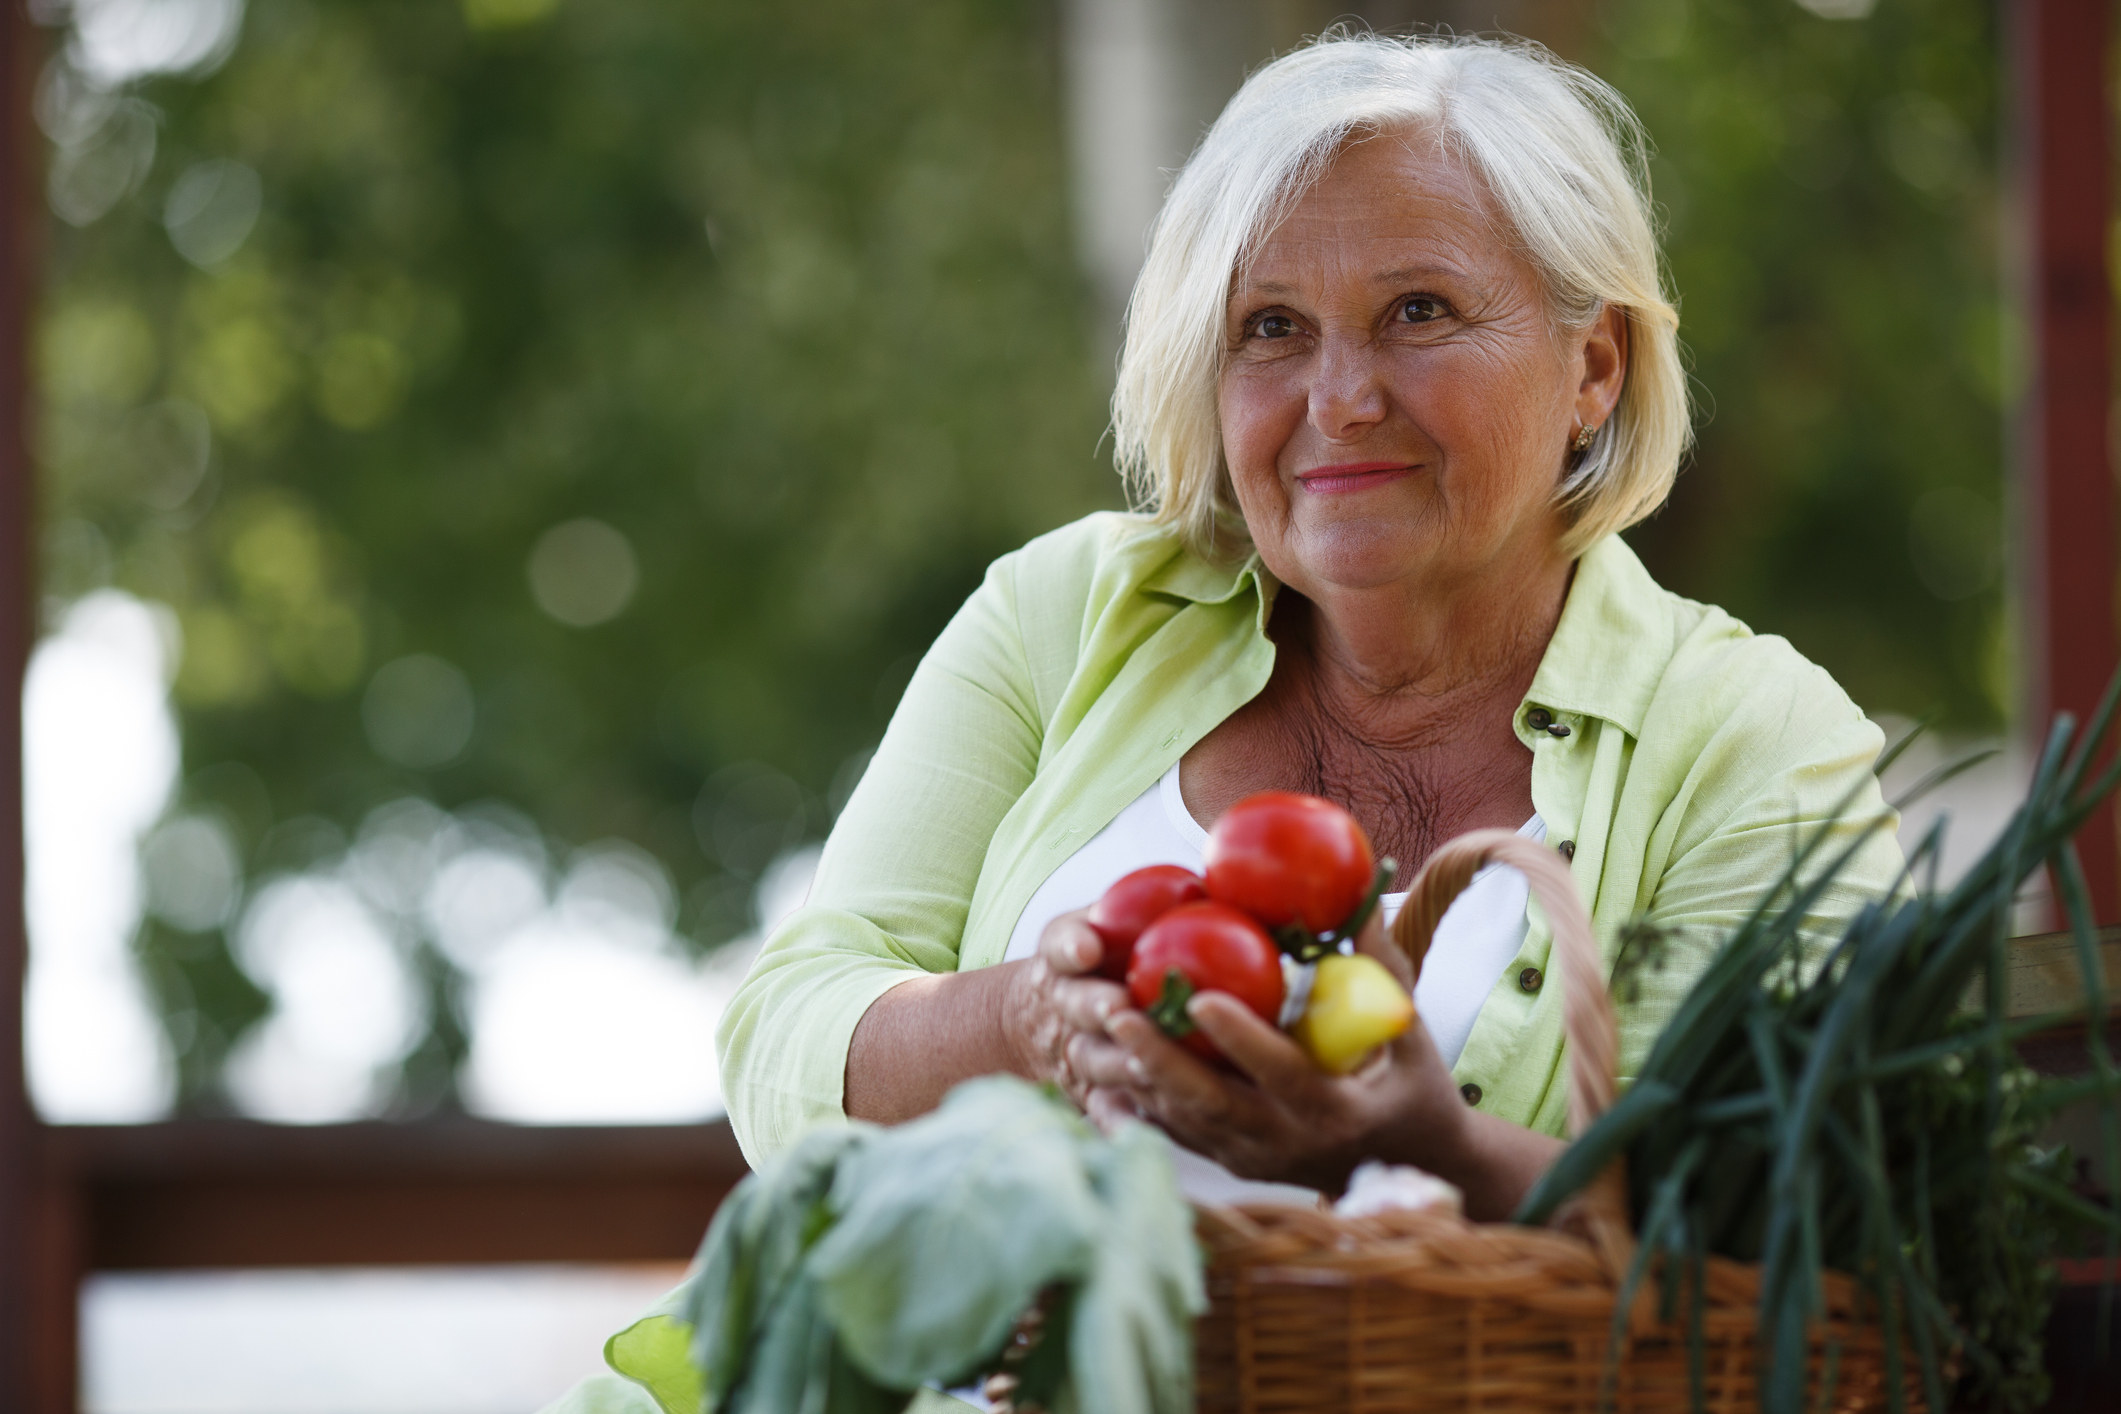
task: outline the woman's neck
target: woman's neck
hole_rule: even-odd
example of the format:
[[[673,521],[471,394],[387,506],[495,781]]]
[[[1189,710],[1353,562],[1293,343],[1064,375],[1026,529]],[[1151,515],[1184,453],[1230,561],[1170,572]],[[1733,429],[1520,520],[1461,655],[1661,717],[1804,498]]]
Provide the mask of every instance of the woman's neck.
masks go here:
[[[1474,707],[1506,698],[1512,707],[1529,687],[1558,622],[1574,564],[1556,556],[1463,586],[1403,585],[1291,595],[1276,611],[1273,628],[1278,647],[1301,658],[1319,700],[1351,730],[1382,745],[1409,735],[1425,737],[1454,720],[1468,722]]]
[[[1556,556],[1459,593],[1441,589],[1307,593],[1288,584],[1269,625],[1278,655],[1266,688],[1187,753],[1181,775],[1181,793],[1196,819],[1211,822],[1239,798],[1263,789],[1295,790],[1329,797],[1351,810],[1382,854],[1417,863],[1444,840],[1471,827],[1520,826],[1533,810],[1530,753],[1514,734],[1513,712],[1530,685],[1562,611],[1572,565]]]

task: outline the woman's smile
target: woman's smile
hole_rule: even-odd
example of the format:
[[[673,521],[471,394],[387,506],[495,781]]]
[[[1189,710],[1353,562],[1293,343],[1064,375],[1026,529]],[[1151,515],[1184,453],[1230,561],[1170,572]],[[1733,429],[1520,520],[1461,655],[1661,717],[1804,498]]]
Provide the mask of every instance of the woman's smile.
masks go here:
[[[1306,492],[1313,494],[1335,494],[1367,490],[1413,475],[1421,465],[1381,461],[1329,465],[1297,473],[1295,479]]]

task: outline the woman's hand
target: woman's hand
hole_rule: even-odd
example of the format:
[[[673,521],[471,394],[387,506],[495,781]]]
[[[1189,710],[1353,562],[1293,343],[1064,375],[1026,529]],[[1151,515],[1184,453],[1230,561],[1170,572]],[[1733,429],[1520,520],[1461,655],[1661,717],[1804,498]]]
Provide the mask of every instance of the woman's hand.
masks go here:
[[[1106,1029],[1119,1054],[1084,1046],[1077,1067],[1092,1083],[1088,1112],[1102,1125],[1136,1114],[1154,1121],[1185,1146],[1211,1157],[1242,1177],[1300,1183],[1330,1192],[1340,1191],[1354,1165],[1368,1158],[1413,1164],[1457,1183],[1466,1193],[1469,1214],[1483,1218],[1506,1216],[1561,1146],[1555,1141],[1470,1109],[1420,1020],[1353,1074],[1338,1078],[1320,1071],[1290,1038],[1230,997],[1206,991],[1193,997],[1187,1012],[1238,1069],[1236,1076],[1211,1067],[1165,1037],[1143,1012],[1116,1012]],[[1410,985],[1407,965],[1374,921],[1358,944]]]
[[[1015,970],[1004,1022],[1019,1047],[1018,1073],[1058,1084],[1078,1106],[1087,1107],[1091,1087],[1084,1069],[1119,1053],[1106,1031],[1108,1020],[1129,1004],[1123,987],[1094,974],[1103,954],[1103,943],[1087,922],[1088,908],[1058,915],[1043,931],[1036,956]]]
[[[1089,1071],[1096,1086],[1089,1110],[1100,1123],[1136,1111],[1160,1125],[1184,1145],[1209,1156],[1242,1177],[1300,1183],[1336,1192],[1356,1163],[1373,1156],[1435,1167],[1406,1150],[1449,1151],[1467,1111],[1426,1029],[1417,1023],[1351,1075],[1337,1078],[1320,1070],[1287,1035],[1229,996],[1202,991],[1188,1005],[1188,1014],[1240,1072],[1236,1075],[1216,1069],[1166,1038],[1143,1012],[1115,1014],[1107,1029],[1121,1056],[1097,1056]],[[1386,943],[1375,919],[1360,940],[1363,950],[1379,957],[1405,986],[1410,982],[1404,958]]]
[[[1036,957],[969,971],[911,975],[880,995],[858,1021],[849,1043],[841,1103],[848,1117],[883,1124],[900,1123],[933,1110],[957,1083],[976,1076],[1003,1073],[1059,1084],[1079,1106],[1087,1100],[1089,1085],[1069,1063],[1087,1038],[1108,1050],[1116,1049],[1103,1033],[1107,1019],[1127,1002],[1122,987],[1090,974],[1102,956],[1102,943],[1087,924],[1087,909],[1058,916],[1045,930]]]

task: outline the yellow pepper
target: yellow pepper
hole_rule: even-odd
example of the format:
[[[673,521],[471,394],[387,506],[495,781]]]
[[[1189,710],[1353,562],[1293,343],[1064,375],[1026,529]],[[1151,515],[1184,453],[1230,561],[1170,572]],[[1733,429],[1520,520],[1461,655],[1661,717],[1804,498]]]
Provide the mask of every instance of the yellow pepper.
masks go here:
[[[1319,961],[1307,1006],[1291,1030],[1299,1044],[1322,1069],[1337,1075],[1353,1072],[1376,1047],[1404,1033],[1413,1022],[1413,1001],[1385,966],[1369,955],[1327,955]]]

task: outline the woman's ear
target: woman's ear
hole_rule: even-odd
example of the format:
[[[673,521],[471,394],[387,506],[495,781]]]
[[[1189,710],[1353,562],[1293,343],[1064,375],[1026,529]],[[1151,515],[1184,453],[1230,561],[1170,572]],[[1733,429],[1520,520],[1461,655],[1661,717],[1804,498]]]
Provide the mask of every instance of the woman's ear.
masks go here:
[[[1604,425],[1617,405],[1626,375],[1629,326],[1624,308],[1608,303],[1575,340],[1579,381],[1574,403],[1578,425],[1594,429]]]

